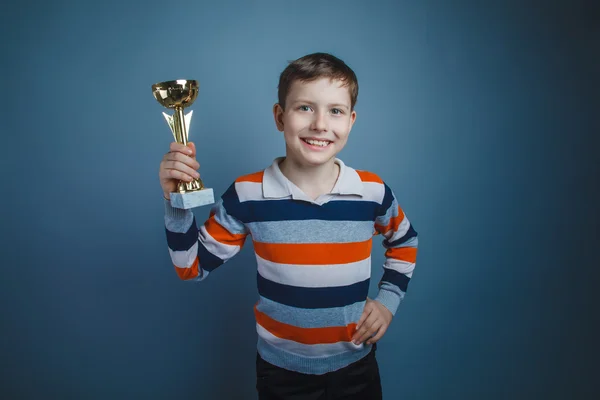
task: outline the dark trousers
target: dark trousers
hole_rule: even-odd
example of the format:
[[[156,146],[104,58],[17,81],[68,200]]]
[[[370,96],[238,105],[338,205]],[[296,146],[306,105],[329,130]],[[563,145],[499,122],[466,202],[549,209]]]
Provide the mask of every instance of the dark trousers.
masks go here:
[[[362,359],[339,370],[320,375],[309,375],[283,369],[267,362],[257,353],[256,364],[257,381],[256,385],[259,400],[361,400],[382,400],[382,392],[378,364],[375,357],[376,343],[371,352]]]

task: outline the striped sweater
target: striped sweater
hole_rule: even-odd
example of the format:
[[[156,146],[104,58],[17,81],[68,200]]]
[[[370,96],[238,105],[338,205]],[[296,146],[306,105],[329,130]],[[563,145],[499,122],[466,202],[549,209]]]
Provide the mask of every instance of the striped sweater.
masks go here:
[[[277,158],[267,169],[237,178],[212,208],[206,222],[198,227],[192,211],[173,208],[165,200],[165,222],[167,242],[172,262],[180,279],[187,281],[203,281],[216,269],[237,254],[244,246],[247,236],[251,236],[257,264],[257,282],[259,297],[254,307],[258,337],[257,350],[266,361],[289,370],[310,374],[322,374],[339,369],[362,358],[369,352],[372,345],[351,343],[351,339],[366,302],[370,283],[372,238],[382,234],[386,260],[376,299],[394,314],[404,296],[415,265],[418,241],[417,234],[398,203],[393,191],[374,173],[352,169],[336,158],[341,172],[332,191],[313,200],[284,176],[278,166],[282,158]]]

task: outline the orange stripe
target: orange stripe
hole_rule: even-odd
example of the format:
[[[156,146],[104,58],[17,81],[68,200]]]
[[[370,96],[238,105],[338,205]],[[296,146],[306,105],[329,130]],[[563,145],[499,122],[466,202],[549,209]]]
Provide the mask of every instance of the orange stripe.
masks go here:
[[[190,268],[182,268],[175,265],[174,264],[176,272],[180,279],[185,280],[193,279],[194,278],[198,277],[199,273],[199,269],[198,258],[197,256],[194,262]]]
[[[369,257],[371,253],[372,239],[363,242],[341,243],[289,244],[280,244],[266,243],[254,241],[253,243],[256,254],[262,258],[269,261],[282,264],[315,264],[319,265],[351,263],[363,260]]]
[[[206,221],[204,225],[209,234],[217,241],[224,244],[242,246],[244,243],[246,236],[245,234],[231,234],[228,230],[218,223],[213,215]]]
[[[417,248],[413,247],[401,247],[399,248],[392,248],[387,250],[385,254],[387,257],[395,259],[412,263],[416,263],[417,252]]]
[[[346,326],[315,328],[302,328],[276,321],[265,314],[257,310],[256,305],[254,308],[256,321],[265,329],[275,336],[283,339],[295,341],[295,342],[309,345],[316,344],[329,344],[344,341],[350,342],[355,331],[356,324],[352,323]]]
[[[362,171],[356,170],[356,171],[361,179],[362,182],[374,182],[383,184],[383,182],[381,178],[377,175],[371,172],[366,171]]]
[[[387,226],[378,225],[378,224],[375,225],[377,230],[384,234],[390,231],[390,230],[397,231],[399,226],[403,220],[405,215],[404,214],[403,210],[398,206],[398,216],[394,217],[391,218],[390,221]]]
[[[254,173],[242,176],[238,178],[237,178],[235,182],[253,182],[262,183],[263,179],[264,171],[260,171]]]

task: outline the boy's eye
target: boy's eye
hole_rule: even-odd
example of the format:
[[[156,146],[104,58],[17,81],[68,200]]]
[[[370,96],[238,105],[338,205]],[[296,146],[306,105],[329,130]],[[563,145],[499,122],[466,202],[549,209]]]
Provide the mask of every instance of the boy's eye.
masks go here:
[[[343,114],[341,113],[343,112],[339,109],[336,108],[332,109],[332,113],[335,115]]]
[[[303,105],[299,107],[300,110],[305,111],[310,111],[310,107],[305,105]]]

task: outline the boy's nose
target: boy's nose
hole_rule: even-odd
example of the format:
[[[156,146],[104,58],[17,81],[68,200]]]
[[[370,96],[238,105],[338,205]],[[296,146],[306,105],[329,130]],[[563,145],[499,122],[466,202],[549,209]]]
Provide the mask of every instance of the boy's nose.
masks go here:
[[[326,116],[321,113],[315,113],[315,116],[312,122],[311,127],[312,130],[319,132],[327,131],[327,125]]]

